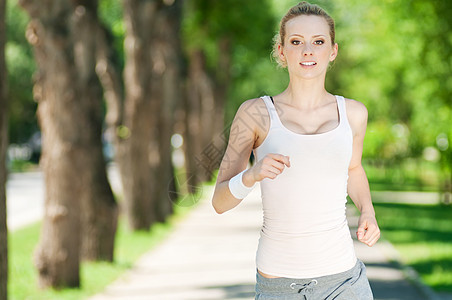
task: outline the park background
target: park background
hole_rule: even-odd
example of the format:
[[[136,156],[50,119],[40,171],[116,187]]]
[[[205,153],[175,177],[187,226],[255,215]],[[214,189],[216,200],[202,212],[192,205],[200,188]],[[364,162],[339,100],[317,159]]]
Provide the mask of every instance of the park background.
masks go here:
[[[229,134],[229,125],[239,105],[247,99],[279,93],[287,86],[287,72],[277,67],[270,54],[279,19],[297,1],[281,0],[240,1],[178,0],[144,1],[130,0],[71,1],[67,0],[49,1],[9,0],[0,15],[0,87],[1,161],[10,173],[40,169],[45,177],[47,214],[41,222],[9,234],[6,241],[5,174],[1,173],[0,298],[5,298],[7,280],[10,299],[64,299],[74,299],[95,293],[131,266],[133,260],[164,238],[171,230],[172,222],[191,208],[180,204],[187,194],[196,194],[198,185],[212,184]],[[414,268],[425,283],[437,291],[452,291],[452,227],[451,184],[452,56],[452,2],[445,0],[379,1],[338,0],[334,1],[311,1],[324,7],[336,21],[336,37],[340,53],[327,75],[327,89],[332,93],[359,100],[368,107],[369,117],[363,159],[372,191],[415,191],[435,198],[435,204],[415,204],[374,196],[375,206],[383,238],[389,240],[403,256],[403,263]],[[123,194],[113,194],[105,172],[107,164],[116,164],[122,179]],[[8,73],[1,70],[3,49]],[[39,289],[37,285],[64,289]],[[9,276],[5,275],[7,257],[9,264]]]

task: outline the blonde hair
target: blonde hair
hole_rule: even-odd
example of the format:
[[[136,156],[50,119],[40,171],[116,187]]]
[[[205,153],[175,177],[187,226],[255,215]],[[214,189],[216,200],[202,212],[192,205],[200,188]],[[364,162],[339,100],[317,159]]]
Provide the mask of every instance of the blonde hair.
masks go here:
[[[328,13],[322,8],[317,5],[313,4],[303,1],[289,9],[289,10],[283,17],[280,22],[279,31],[275,36],[273,40],[273,46],[272,55],[280,67],[284,68],[287,67],[286,62],[282,61],[279,56],[278,51],[278,46],[280,45],[284,46],[284,42],[286,34],[286,23],[290,20],[296,17],[303,15],[309,16],[310,15],[319,16],[324,18],[328,25],[330,30],[331,42],[333,46],[335,42],[335,26],[334,21]]]

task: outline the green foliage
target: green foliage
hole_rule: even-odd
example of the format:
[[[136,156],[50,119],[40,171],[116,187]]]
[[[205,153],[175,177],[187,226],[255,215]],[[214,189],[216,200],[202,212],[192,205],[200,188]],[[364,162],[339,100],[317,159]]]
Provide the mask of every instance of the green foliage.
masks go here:
[[[252,1],[245,2],[237,0],[211,1],[207,0],[192,0],[187,3],[185,15],[183,22],[183,33],[184,45],[188,52],[194,49],[209,49],[210,62],[212,67],[216,66],[217,51],[216,46],[219,40],[225,37],[233,41],[233,47],[240,46],[244,47],[243,51],[248,51],[263,54],[268,43],[265,37],[272,36],[273,24],[274,18],[268,1],[250,2]]]
[[[228,39],[231,44],[231,74],[232,80],[226,110],[226,121],[230,122],[237,108],[244,100],[257,97],[269,92],[269,87],[274,90],[275,84],[278,88],[282,87],[278,81],[285,81],[279,76],[275,76],[274,67],[270,60],[270,55],[276,20],[269,0],[257,1],[226,0],[222,1],[195,0],[187,2],[183,24],[183,44],[187,53],[200,49],[206,53],[208,66],[211,73],[221,77],[221,73],[226,71],[218,68],[219,55],[218,48],[221,39]]]
[[[32,90],[32,76],[35,70],[35,64],[32,49],[26,40],[25,35],[25,31],[28,20],[27,16],[19,7],[16,0],[8,1],[6,16],[7,34],[7,42],[5,51],[6,61],[8,72],[9,98],[9,134],[11,143],[21,143],[26,142],[33,133],[38,130],[35,112],[37,104],[33,101]]]
[[[117,66],[119,70],[123,70],[124,64],[124,47],[125,30],[126,32],[124,21],[122,17],[122,1],[116,0],[100,0],[98,9],[99,17],[102,23],[107,28],[111,35],[110,37],[113,41],[114,50],[117,55],[116,57],[117,61]]]
[[[451,207],[445,207],[438,205],[419,205],[387,203],[377,203],[374,204],[379,223],[380,228],[382,232],[382,237],[390,241],[400,253],[404,263],[414,268],[420,275],[423,281],[437,291],[452,291],[452,224],[450,220],[452,216],[452,211]]]
[[[364,157],[393,163],[410,157],[420,160],[427,159],[440,164],[444,180],[451,175],[452,157],[450,144],[452,140],[451,126],[452,114],[452,82],[450,78],[452,62],[452,37],[451,24],[452,2],[446,0],[432,1],[413,0],[409,2],[388,0],[378,1],[339,0],[334,2],[332,13],[336,21],[339,47],[339,54],[334,67],[328,76],[332,91],[361,101],[366,104],[369,111],[369,124],[365,142]]]

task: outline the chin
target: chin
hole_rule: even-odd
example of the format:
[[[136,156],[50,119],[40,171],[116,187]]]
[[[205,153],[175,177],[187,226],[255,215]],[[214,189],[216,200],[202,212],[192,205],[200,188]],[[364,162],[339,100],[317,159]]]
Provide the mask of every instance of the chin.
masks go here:
[[[298,72],[294,74],[297,78],[308,80],[317,79],[323,79],[325,78],[325,74],[323,73],[302,73]]]
[[[318,70],[312,69],[314,70],[297,70],[294,72],[291,73],[297,77],[304,79],[324,79],[326,75],[326,69],[324,70],[316,69]]]

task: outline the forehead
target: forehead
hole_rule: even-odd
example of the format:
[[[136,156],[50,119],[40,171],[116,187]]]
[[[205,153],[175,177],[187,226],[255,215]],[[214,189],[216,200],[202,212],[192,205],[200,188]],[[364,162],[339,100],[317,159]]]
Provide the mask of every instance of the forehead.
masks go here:
[[[293,34],[301,35],[305,37],[316,35],[322,35],[329,36],[329,27],[327,21],[323,17],[311,15],[305,16],[307,15],[303,15],[290,19],[286,24],[286,36],[295,35]]]

